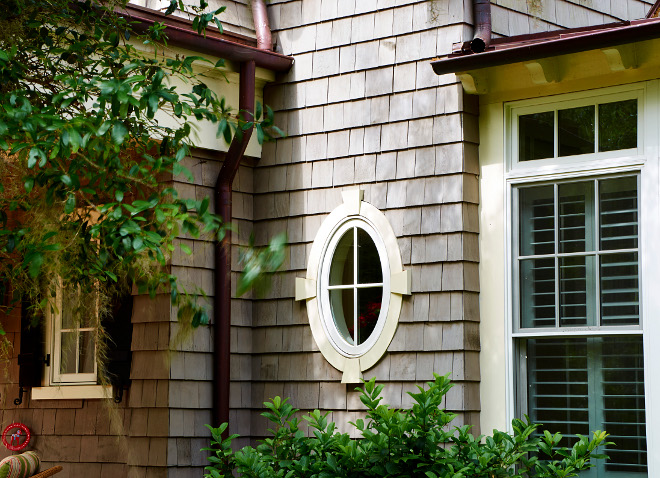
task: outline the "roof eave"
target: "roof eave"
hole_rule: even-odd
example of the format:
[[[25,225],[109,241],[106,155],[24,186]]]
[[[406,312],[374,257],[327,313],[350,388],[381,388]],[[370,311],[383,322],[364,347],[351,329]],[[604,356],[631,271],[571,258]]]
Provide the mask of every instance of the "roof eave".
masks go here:
[[[561,38],[556,38],[536,43],[491,50],[477,54],[464,54],[454,55],[431,62],[434,72],[439,75],[469,71],[515,63],[598,49],[642,41],[660,37],[660,19],[654,19],[637,22],[614,28]]]
[[[201,35],[186,26],[186,21],[175,17],[167,16],[157,11],[129,6],[122,14],[132,21],[134,30],[141,32],[145,31],[148,27],[156,21],[166,24],[165,33],[167,34],[169,43],[184,48],[200,53],[206,54],[236,62],[255,61],[257,66],[276,72],[286,72],[291,68],[294,58],[268,50],[264,50],[229,39],[226,36],[210,32],[206,35]]]

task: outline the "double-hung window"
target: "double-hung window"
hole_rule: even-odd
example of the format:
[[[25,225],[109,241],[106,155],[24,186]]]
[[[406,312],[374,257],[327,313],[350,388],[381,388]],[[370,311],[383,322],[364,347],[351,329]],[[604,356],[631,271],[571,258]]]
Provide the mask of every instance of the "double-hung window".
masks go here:
[[[511,109],[513,134],[510,188],[511,194],[511,322],[514,377],[515,414],[525,414],[551,432],[561,432],[572,446],[578,435],[589,436],[593,430],[606,430],[615,444],[603,450],[610,458],[580,476],[593,477],[647,477],[647,458],[641,262],[644,253],[641,240],[642,182],[643,166],[624,165],[620,158],[639,157],[640,141],[639,126],[640,94],[628,91],[613,98],[595,96],[577,101]],[[619,161],[616,167],[604,168],[602,161]]]

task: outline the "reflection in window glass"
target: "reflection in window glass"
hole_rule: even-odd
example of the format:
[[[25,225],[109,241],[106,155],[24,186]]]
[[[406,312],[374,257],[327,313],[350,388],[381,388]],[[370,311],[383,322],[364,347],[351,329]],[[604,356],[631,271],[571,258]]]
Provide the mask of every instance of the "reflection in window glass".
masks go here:
[[[595,261],[593,256],[568,256],[559,259],[560,286],[560,327],[595,325],[595,296],[591,292],[595,274],[593,265]]]
[[[639,295],[638,272],[638,260],[636,252],[626,253],[609,254],[601,256],[601,325],[639,325]]]
[[[638,216],[637,193],[637,176],[604,180],[599,182],[600,194],[600,234],[601,248],[605,250],[628,249],[637,248],[638,242]]]
[[[521,319],[523,328],[542,327],[555,327],[555,259],[529,259],[521,261],[520,268],[521,300]]]
[[[354,269],[353,265],[354,255],[353,247],[354,235],[353,229],[349,229],[343,236],[338,243],[336,247],[331,268],[329,281],[330,285],[345,285],[354,283]]]
[[[336,327],[347,343],[354,345],[354,288],[348,289],[334,289],[330,290],[330,301],[332,312]]]
[[[364,343],[369,337],[375,328],[380,315],[382,300],[382,287],[375,287],[371,288],[362,288],[358,289],[358,344]]]
[[[381,283],[383,280],[382,267],[377,248],[372,238],[365,230],[358,228],[358,284]]]
[[[601,104],[599,106],[598,118],[599,124],[599,151],[601,152],[635,148],[637,147],[637,99],[630,100]]]
[[[519,161],[535,160],[554,157],[554,111],[524,115],[519,116]]]
[[[524,256],[531,255],[551,254],[555,252],[554,192],[553,185],[544,187],[526,188],[520,188],[520,215],[521,231],[520,254]]]
[[[559,184],[559,252],[566,253],[593,251],[595,246],[593,228],[594,230],[594,182],[584,182]]]
[[[71,332],[62,332],[61,337],[61,350],[60,373],[65,374],[73,374],[77,372],[76,367],[77,351],[77,332],[73,331]]]
[[[558,128],[559,156],[568,156],[593,153],[595,152],[595,106],[586,106],[584,107],[573,108],[558,111]]]

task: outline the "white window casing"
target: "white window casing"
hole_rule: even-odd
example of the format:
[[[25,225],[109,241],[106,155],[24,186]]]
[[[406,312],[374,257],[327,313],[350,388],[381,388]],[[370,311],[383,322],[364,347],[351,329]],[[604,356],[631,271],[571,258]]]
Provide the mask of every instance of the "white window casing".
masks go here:
[[[644,392],[646,408],[646,445],[648,452],[648,476],[656,476],[660,471],[660,455],[654,452],[660,444],[660,435],[657,431],[660,420],[657,410],[660,405],[660,380],[652,369],[660,358],[660,349],[655,343],[660,335],[660,322],[654,319],[660,309],[660,295],[655,290],[660,284],[660,249],[657,244],[660,233],[660,179],[658,163],[660,152],[660,82],[656,80],[644,83],[504,104],[504,146],[505,155],[502,187],[504,210],[503,219],[505,266],[503,286],[485,287],[489,296],[500,287],[505,293],[503,323],[506,340],[505,380],[506,422],[526,411],[527,387],[520,387],[521,383],[526,383],[528,370],[526,365],[527,355],[526,344],[541,339],[572,340],[577,341],[620,336],[629,338],[643,336]],[[606,327],[588,326],[540,328],[521,327],[519,322],[520,284],[518,265],[520,213],[518,194],[521,188],[534,185],[559,184],[577,180],[594,181],[606,178],[638,176],[638,194],[639,240],[637,253],[639,285],[639,324]],[[518,161],[518,122],[521,115],[604,103],[637,98],[637,111],[638,119],[636,148],[559,157],[555,136],[554,156],[543,159]],[[487,174],[486,179],[490,188],[498,180]],[[599,252],[584,255],[599,256]],[[555,134],[557,128],[555,112]]]
[[[363,371],[372,367],[382,358],[394,336],[401,310],[402,295],[410,293],[410,271],[404,271],[396,237],[384,214],[363,199],[363,192],[358,189],[342,191],[344,202],[332,211],[320,227],[311,249],[306,277],[296,279],[296,300],[306,300],[307,310],[313,337],[326,360],[334,367],[343,372],[342,383],[358,383]],[[382,298],[377,322],[365,340],[353,343],[358,336],[358,295],[361,291],[382,289]],[[383,281],[373,282],[361,282],[359,278],[357,237],[360,230],[362,235],[373,243],[379,257]],[[334,291],[353,297],[351,305],[352,315],[350,321],[336,316],[330,294]],[[347,261],[353,267],[351,280],[340,285],[330,282],[330,272],[336,262]],[[351,252],[356,257],[348,259],[340,254],[347,254],[338,250],[338,242],[354,234]],[[352,330],[354,339],[350,335],[351,323],[355,324]]]

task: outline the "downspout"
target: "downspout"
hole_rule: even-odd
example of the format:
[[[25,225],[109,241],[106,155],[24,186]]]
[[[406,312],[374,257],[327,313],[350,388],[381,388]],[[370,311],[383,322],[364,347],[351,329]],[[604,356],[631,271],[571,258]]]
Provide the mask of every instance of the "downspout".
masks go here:
[[[252,0],[251,4],[257,41],[257,48],[261,50],[272,50],[272,45],[273,45],[267,10],[264,0]]]
[[[214,425],[229,422],[231,376],[230,371],[231,350],[230,345],[231,315],[231,231],[227,230],[223,240],[216,243],[215,250],[214,344],[213,370],[213,405],[212,416]],[[215,187],[216,213],[222,217],[227,225],[233,220],[232,209],[232,185],[252,133],[252,125],[233,139],[220,171]],[[239,90],[239,110],[243,120],[252,123],[255,107],[255,82],[256,64],[254,60],[241,62]],[[261,50],[272,50],[272,38],[265,5],[262,0],[252,0],[252,8],[258,47]],[[226,429],[224,436],[228,434]]]
[[[475,53],[482,53],[490,44],[492,34],[491,9],[490,0],[473,0],[473,9],[474,15],[475,31],[473,39],[470,43],[470,50]]]

